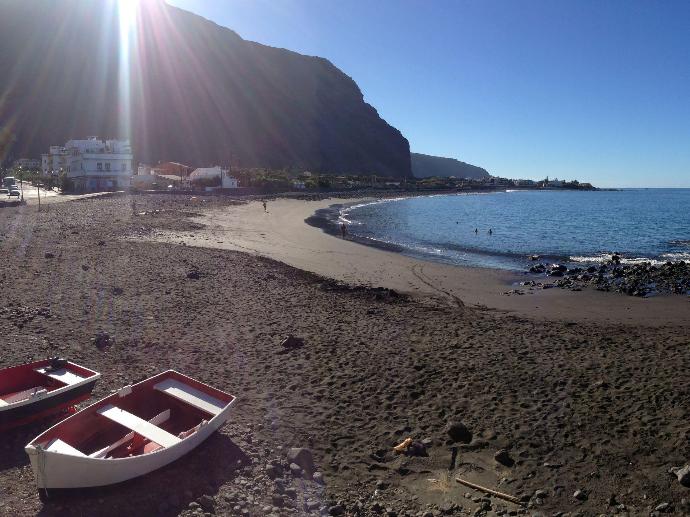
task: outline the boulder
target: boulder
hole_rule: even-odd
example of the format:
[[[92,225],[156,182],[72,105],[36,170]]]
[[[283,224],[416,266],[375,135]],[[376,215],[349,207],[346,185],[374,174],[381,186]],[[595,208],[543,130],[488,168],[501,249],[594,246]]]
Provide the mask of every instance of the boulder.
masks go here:
[[[473,435],[471,431],[467,427],[464,423],[460,422],[450,422],[447,427],[446,431],[448,435],[453,442],[457,442],[468,443],[472,441]]]
[[[312,453],[309,449],[303,448],[292,448],[288,450],[287,459],[288,463],[297,465],[307,472],[312,473],[315,471],[315,467]]]

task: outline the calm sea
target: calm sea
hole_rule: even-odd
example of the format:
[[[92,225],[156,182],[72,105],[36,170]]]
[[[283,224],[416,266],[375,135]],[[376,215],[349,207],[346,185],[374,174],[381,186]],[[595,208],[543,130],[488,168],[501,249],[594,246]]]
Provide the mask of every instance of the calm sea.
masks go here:
[[[539,254],[544,260],[587,263],[604,261],[613,252],[620,252],[627,262],[642,261],[690,260],[690,189],[635,189],[631,190],[586,192],[572,191],[514,191],[479,194],[460,194],[387,200],[349,207],[341,210],[341,218],[349,223],[350,232],[367,239],[399,246],[411,255],[455,264],[510,269],[524,269],[530,255]]]

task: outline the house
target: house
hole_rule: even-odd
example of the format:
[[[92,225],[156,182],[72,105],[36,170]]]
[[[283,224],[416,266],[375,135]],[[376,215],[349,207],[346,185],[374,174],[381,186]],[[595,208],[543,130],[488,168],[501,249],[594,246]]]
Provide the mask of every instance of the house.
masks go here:
[[[15,161],[12,168],[19,168],[32,170],[41,168],[41,160],[29,158],[20,158]]]
[[[229,175],[229,171],[218,166],[213,167],[197,168],[189,175],[189,180],[192,182],[196,182],[204,180],[212,180],[218,178],[218,182],[223,189],[234,189],[240,187],[237,179]]]
[[[133,155],[129,140],[101,140],[96,137],[90,137],[82,140],[70,140],[63,146],[51,146],[48,153],[42,154],[41,167],[43,175],[52,175],[64,173],[72,183],[75,190],[86,191],[95,191],[129,187],[131,182]]]
[[[194,169],[195,168],[176,162],[162,162],[152,167],[152,173],[161,176],[177,176],[176,179],[181,180],[187,178]]]

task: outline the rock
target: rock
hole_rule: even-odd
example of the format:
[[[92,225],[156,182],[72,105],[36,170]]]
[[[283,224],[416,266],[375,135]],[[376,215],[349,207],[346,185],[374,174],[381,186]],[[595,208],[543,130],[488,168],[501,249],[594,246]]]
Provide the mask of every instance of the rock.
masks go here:
[[[51,259],[55,257],[55,255],[54,254],[50,252],[46,252],[44,255],[44,258],[49,259]]]
[[[687,487],[690,487],[690,464],[687,464],[681,467],[673,468],[672,467],[671,471],[677,478],[680,484]]]
[[[271,480],[275,480],[275,479],[280,477],[283,473],[283,468],[279,465],[268,465],[265,470],[265,471],[267,475]]]
[[[187,278],[190,279],[196,280],[200,279],[200,272],[197,270],[191,270],[187,272]]]
[[[377,490],[384,490],[388,488],[389,484],[382,480],[377,480],[376,485],[375,485]]]
[[[664,502],[656,506],[654,510],[661,513],[667,513],[672,511],[672,507],[669,502]]]
[[[290,335],[281,342],[281,346],[287,349],[293,350],[294,349],[301,348],[304,344],[304,339],[296,336]]]
[[[287,459],[288,463],[295,464],[302,468],[304,470],[310,473],[314,472],[315,468],[312,454],[310,450],[305,448],[292,448],[288,450]]]
[[[292,475],[295,477],[302,477],[303,472],[301,467],[295,463],[291,463],[289,467]]]
[[[328,508],[328,514],[332,516],[337,516],[344,515],[345,513],[345,509],[340,505],[335,505]]]
[[[93,339],[92,337],[92,341],[97,348],[101,350],[114,344],[114,340],[108,333],[103,331],[99,331]]]
[[[120,287],[114,287],[111,289],[111,293],[115,296],[118,296],[122,294],[123,294],[124,290]]]
[[[99,240],[98,243],[99,246],[103,246],[107,243],[103,240]]]
[[[320,472],[315,472],[312,477],[313,481],[321,485],[324,485],[325,483],[323,476],[324,475]]]
[[[286,488],[285,491],[285,495],[290,498],[294,500],[297,496],[297,492],[295,488]]]
[[[471,442],[473,436],[471,431],[466,427],[464,423],[460,422],[452,422],[448,424],[446,432],[450,438],[453,442],[460,442],[467,443]]]
[[[199,505],[206,511],[213,513],[215,506],[215,502],[212,496],[206,495],[202,495],[198,500]]]
[[[509,467],[513,466],[515,462],[506,449],[501,449],[495,453],[494,458],[497,462],[501,464]]]
[[[278,494],[274,494],[272,497],[272,502],[273,506],[282,507],[284,506],[284,500],[283,496]]]
[[[319,509],[321,503],[318,501],[312,500],[308,500],[305,504],[305,506],[306,510],[311,512]]]
[[[577,490],[573,495],[573,497],[577,500],[582,501],[586,501],[588,497],[585,491],[583,490]]]

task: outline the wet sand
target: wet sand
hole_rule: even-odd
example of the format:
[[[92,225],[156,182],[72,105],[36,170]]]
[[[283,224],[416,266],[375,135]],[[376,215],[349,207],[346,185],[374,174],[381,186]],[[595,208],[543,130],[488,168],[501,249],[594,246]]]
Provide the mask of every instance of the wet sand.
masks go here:
[[[232,206],[229,200],[159,195],[91,199],[55,204],[40,213],[32,206],[0,210],[0,282],[0,367],[59,354],[102,372],[94,398],[170,367],[239,396],[231,421],[201,447],[166,468],[121,485],[38,498],[24,445],[50,424],[45,422],[4,434],[0,443],[0,515],[273,515],[357,514],[362,515],[550,515],[650,514],[659,505],[676,515],[688,515],[690,493],[667,470],[690,460],[690,392],[686,386],[690,370],[687,325],[539,318],[498,310],[477,310],[467,295],[464,305],[430,287],[408,270],[394,269],[410,259],[333,238],[296,221],[319,203],[270,203],[265,218],[258,203]],[[380,290],[354,289],[256,254],[278,248],[287,262],[299,259],[326,273],[328,264],[354,282],[389,278],[400,291],[416,292],[413,298],[387,296]],[[291,476],[287,459],[288,447],[309,447],[323,482]],[[457,476],[524,499],[524,506],[506,502],[453,482]],[[185,236],[209,244],[226,241],[244,252],[153,241],[165,235]],[[422,444],[421,455],[397,455],[391,448],[408,437]],[[446,430],[452,422],[463,422],[472,436],[452,441]],[[197,221],[218,222],[219,217],[229,218],[214,238]],[[290,333],[304,339],[303,347],[287,350],[280,344]],[[105,331],[112,338],[109,346],[98,349],[92,338]],[[515,463],[508,467],[493,459],[504,448]],[[291,234],[288,228],[308,234],[311,244]],[[562,293],[584,301],[583,293]],[[360,255],[375,261],[365,268]],[[270,234],[272,244],[260,244]]]

